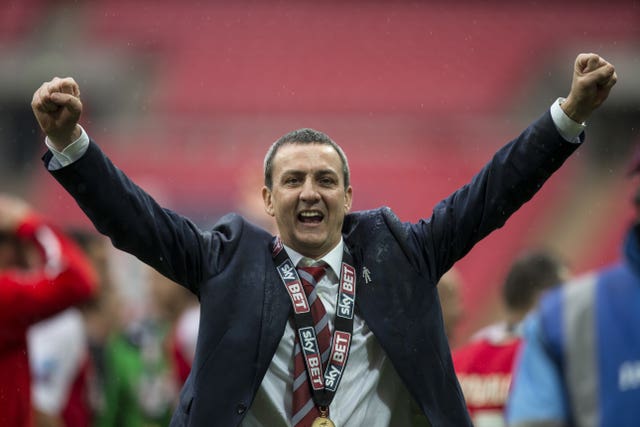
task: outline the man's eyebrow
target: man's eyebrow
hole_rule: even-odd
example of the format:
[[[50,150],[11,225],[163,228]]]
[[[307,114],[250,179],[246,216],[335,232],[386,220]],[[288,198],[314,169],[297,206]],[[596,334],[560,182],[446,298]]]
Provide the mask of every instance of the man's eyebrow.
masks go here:
[[[338,172],[332,169],[322,169],[317,171],[316,172],[315,170],[314,175],[325,175],[329,174],[334,175],[339,175]]]
[[[282,171],[282,175],[302,175],[306,173],[305,171],[297,169],[290,169]]]
[[[321,169],[316,171],[312,171],[313,176],[327,175],[329,174],[334,175],[338,175],[340,174],[336,171],[332,169]],[[306,170],[294,169],[290,169],[282,171],[282,175],[304,175],[308,173]]]

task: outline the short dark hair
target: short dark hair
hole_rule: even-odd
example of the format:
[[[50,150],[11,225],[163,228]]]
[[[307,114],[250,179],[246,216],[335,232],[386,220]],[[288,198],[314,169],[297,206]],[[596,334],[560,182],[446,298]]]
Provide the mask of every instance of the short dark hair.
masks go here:
[[[528,310],[534,306],[541,291],[545,290],[560,283],[564,279],[563,273],[567,267],[561,258],[552,252],[545,250],[535,250],[523,253],[514,261],[509,270],[503,285],[502,292],[503,299],[508,308],[515,310]]]
[[[344,187],[347,188],[350,184],[350,173],[347,158],[341,147],[336,143],[325,133],[309,128],[301,128],[290,132],[284,135],[272,144],[266,154],[264,161],[264,185],[271,190],[273,182],[272,178],[273,168],[273,160],[280,147],[286,144],[319,144],[331,146],[338,154],[342,163],[342,167],[344,182]]]

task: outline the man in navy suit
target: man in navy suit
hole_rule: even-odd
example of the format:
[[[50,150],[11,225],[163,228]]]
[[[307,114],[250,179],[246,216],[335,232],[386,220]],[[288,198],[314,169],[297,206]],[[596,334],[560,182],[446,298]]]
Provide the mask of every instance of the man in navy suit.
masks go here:
[[[584,121],[606,99],[617,78],[613,66],[595,54],[580,54],[576,59],[571,90],[519,136],[498,151],[473,180],[436,205],[430,217],[413,224],[403,223],[387,208],[350,213],[352,194],[346,155],[327,135],[309,128],[291,132],[274,143],[265,158],[265,184],[262,191],[266,212],[273,216],[278,227],[279,239],[235,214],[226,215],[210,230],[201,230],[183,216],[163,208],[118,170],[78,124],[82,109],[78,85],[72,78],[54,79],[36,90],[31,106],[47,138],[46,167],[75,199],[100,232],[109,236],[115,246],[134,255],[197,295],[201,304],[201,320],[195,359],[172,422],[173,426],[283,426],[296,425],[382,426],[413,425],[456,426],[471,425],[452,364],[436,290],[438,279],[487,234],[503,225],[509,216],[528,200],[583,140]],[[309,295],[300,291],[300,276],[292,266],[321,264],[326,272]],[[318,375],[316,333],[326,326],[334,333],[331,347],[323,357],[325,373]],[[308,328],[307,307],[318,297],[326,310],[326,324]],[[301,382],[309,381],[312,400],[303,410],[293,410],[293,391]],[[294,353],[303,352],[308,374],[294,378]],[[296,334],[304,345],[296,348]]]

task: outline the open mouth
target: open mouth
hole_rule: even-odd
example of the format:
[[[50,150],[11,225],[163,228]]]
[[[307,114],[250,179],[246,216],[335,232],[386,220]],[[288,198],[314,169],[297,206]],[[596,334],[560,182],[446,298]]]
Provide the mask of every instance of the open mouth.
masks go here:
[[[298,214],[298,220],[303,223],[308,224],[315,224],[319,223],[323,220],[324,216],[321,212],[317,211],[303,211]]]

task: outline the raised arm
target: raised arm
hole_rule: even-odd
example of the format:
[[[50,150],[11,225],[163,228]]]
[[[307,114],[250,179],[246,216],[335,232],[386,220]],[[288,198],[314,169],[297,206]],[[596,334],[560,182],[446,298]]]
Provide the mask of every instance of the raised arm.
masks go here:
[[[568,97],[556,104],[515,139],[499,150],[470,183],[461,188],[437,205],[430,219],[420,222],[414,229],[418,245],[425,249],[424,258],[434,260],[435,264],[430,266],[430,270],[436,279],[469,251],[475,244],[494,230],[501,227],[509,217],[533,196],[579,145],[577,138],[582,132],[582,123],[605,101],[617,79],[614,67],[596,54],[581,54],[576,57],[571,88]]]
[[[238,217],[232,226],[222,225],[212,232],[201,231],[192,221],[159,205],[156,201],[115,166],[78,124],[83,108],[79,97],[80,89],[72,78],[55,78],[43,84],[33,93],[32,110],[47,138],[46,143],[50,150],[43,159],[47,168],[58,181],[70,194],[93,223],[97,230],[110,238],[114,246],[135,256],[174,281],[198,293],[198,286],[205,279],[216,275],[232,256],[236,240],[228,238],[230,234],[238,235],[243,223]]]

